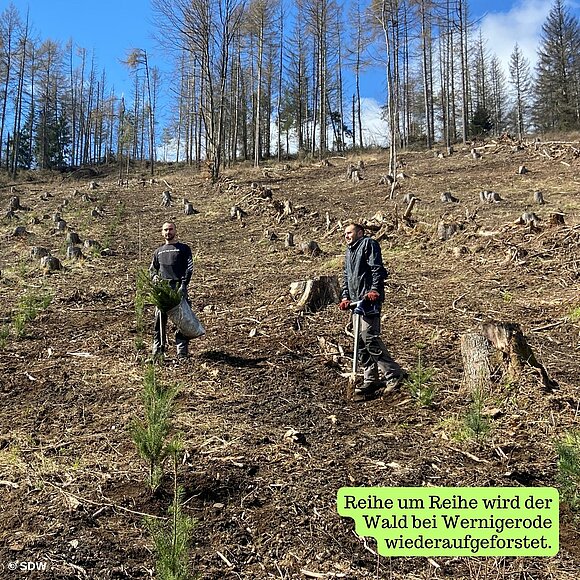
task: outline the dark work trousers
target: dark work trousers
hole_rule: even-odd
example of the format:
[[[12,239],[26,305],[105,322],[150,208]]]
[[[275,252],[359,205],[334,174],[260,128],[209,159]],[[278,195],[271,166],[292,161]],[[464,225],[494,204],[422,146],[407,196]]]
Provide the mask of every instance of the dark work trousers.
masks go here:
[[[403,376],[403,372],[399,364],[392,358],[380,336],[380,313],[361,317],[361,328],[359,340],[359,345],[360,359],[364,369],[364,384],[366,385],[378,381],[386,381],[399,378]]]
[[[153,339],[153,355],[165,353],[167,346],[167,314],[155,308],[155,317]],[[184,336],[179,330],[175,330],[175,340],[177,355],[187,355],[188,351],[189,339]],[[187,294],[185,296],[187,300]]]

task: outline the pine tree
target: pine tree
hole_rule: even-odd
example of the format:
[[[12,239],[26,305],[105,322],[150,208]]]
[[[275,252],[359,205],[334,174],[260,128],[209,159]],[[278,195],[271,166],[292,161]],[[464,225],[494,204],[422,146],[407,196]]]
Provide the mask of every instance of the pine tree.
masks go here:
[[[577,17],[572,16],[562,0],[556,0],[542,28],[542,36],[538,54],[535,113],[535,122],[540,129],[561,131],[574,129],[580,127],[580,103],[578,89],[578,83],[580,79],[580,30]]]

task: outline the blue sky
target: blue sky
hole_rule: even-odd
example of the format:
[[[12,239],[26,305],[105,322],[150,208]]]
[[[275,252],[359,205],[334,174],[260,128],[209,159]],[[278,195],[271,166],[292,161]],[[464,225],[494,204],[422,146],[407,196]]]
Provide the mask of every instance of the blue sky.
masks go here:
[[[72,37],[76,45],[87,49],[89,58],[93,50],[99,73],[105,67],[109,85],[114,87],[116,93],[129,92],[131,84],[129,72],[121,62],[131,48],[143,48],[148,51],[150,63],[164,70],[164,56],[154,40],[154,18],[150,0],[101,0],[97,3],[84,0],[15,0],[15,4],[23,17],[29,7],[30,21],[39,38],[65,42]],[[488,40],[488,49],[507,63],[516,40],[533,66],[535,59],[535,52],[541,27],[554,0],[469,0],[471,17],[478,20],[484,35]],[[384,83],[378,68],[374,74],[368,74],[361,81],[362,96],[367,98],[366,106],[369,116],[380,115],[378,104],[373,100],[382,99]],[[580,0],[567,1],[575,15],[580,16]],[[0,11],[8,6],[8,0],[0,0]],[[377,127],[375,132],[383,133],[384,129]],[[347,86],[345,94],[352,89]]]

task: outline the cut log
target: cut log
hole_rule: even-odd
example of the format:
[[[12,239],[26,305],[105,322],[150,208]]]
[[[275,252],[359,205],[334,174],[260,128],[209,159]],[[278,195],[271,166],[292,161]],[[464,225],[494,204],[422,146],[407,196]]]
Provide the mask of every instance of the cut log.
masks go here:
[[[330,304],[335,304],[339,302],[340,290],[338,276],[322,276],[304,281],[294,283],[291,287],[291,293],[296,297],[300,296],[297,302],[296,307],[301,310],[314,313],[323,309]]]

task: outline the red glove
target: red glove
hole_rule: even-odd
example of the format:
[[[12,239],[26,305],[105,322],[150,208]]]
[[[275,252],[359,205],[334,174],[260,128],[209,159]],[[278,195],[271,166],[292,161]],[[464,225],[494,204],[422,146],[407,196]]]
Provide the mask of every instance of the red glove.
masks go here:
[[[380,296],[378,292],[375,290],[371,290],[366,296],[366,297],[369,301],[374,302],[378,300]]]
[[[351,303],[351,301],[345,298],[346,299],[342,299],[338,306],[341,311],[347,311]]]

